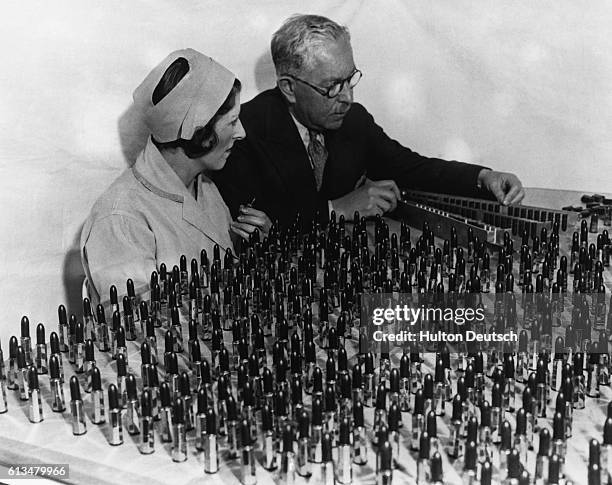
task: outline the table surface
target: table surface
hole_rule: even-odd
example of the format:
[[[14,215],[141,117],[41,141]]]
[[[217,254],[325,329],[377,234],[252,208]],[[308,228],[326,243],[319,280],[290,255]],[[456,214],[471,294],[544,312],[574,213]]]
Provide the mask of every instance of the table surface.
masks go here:
[[[124,442],[122,446],[112,447],[107,443],[107,425],[94,425],[88,418],[86,435],[76,437],[72,435],[69,410],[60,414],[51,412],[49,398],[50,394],[47,376],[41,376],[40,380],[43,396],[44,422],[32,425],[27,419],[27,402],[19,401],[16,391],[8,391],[8,412],[0,416],[0,468],[20,463],[66,463],[70,465],[70,483],[107,484],[125,483],[134,484],[200,484],[205,476],[207,483],[239,483],[239,465],[237,460],[223,460],[218,474],[205,475],[202,455],[195,449],[193,432],[188,434],[189,459],[182,464],[171,461],[170,444],[160,443],[156,433],[156,452],[151,455],[141,455],[137,449],[137,438],[128,435],[124,427]],[[602,387],[600,399],[587,398],[587,409],[574,411],[574,437],[568,442],[567,473],[577,483],[586,483],[586,464],[588,460],[588,438],[595,437],[600,440],[608,402],[612,399],[612,389]],[[562,205],[579,204],[580,192],[539,189],[528,189],[525,204],[557,209]],[[416,467],[415,455],[404,448],[399,468],[394,471],[394,483],[415,483]],[[356,482],[371,484],[374,480],[375,452],[370,448],[367,466],[353,466]],[[104,389],[114,380],[116,366],[106,353],[101,353],[96,349],[97,363],[102,372]],[[444,454],[445,483],[462,483],[458,471],[462,466],[460,462],[452,464]],[[139,343],[128,341],[130,372],[140,377]],[[257,479],[260,484],[277,483],[277,475],[263,469],[258,460],[257,467]],[[403,443],[409,443],[411,413],[404,413],[401,434]],[[447,420],[438,419],[438,432],[443,444],[449,435]],[[426,355],[424,365],[426,371],[433,372],[432,355]],[[355,354],[357,345],[354,341],[346,345],[349,358]],[[73,372],[64,356],[64,366],[68,379]],[[89,414],[90,396],[83,392],[86,410]],[[400,231],[397,221],[389,221],[391,231]],[[313,465],[313,475],[308,482],[317,484],[317,470]],[[366,421],[372,422],[372,410],[366,407]],[[208,347],[202,346],[203,356],[210,360]],[[221,440],[220,448],[222,456],[226,454],[225,441]],[[180,366],[186,369],[186,355],[181,355]],[[509,418],[514,430],[514,415]],[[298,477],[298,483],[307,483],[303,478]],[[158,342],[163,342],[162,335],[158,333]],[[556,395],[553,391],[552,402],[554,407]],[[68,386],[65,385],[66,396],[69,400]],[[606,271],[609,290],[609,271]],[[414,230],[413,243],[418,232]],[[490,397],[490,381],[487,390]],[[447,415],[451,410],[447,403]],[[21,479],[14,483],[24,483]],[[47,333],[55,329],[48,328]]]

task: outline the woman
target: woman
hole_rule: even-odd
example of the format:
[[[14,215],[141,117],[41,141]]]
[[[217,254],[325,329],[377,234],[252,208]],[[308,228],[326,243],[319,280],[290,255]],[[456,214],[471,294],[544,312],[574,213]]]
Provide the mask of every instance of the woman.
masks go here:
[[[264,212],[244,207],[238,221],[233,222],[228,209],[207,173],[223,168],[234,142],[245,137],[245,132],[239,119],[240,105],[240,83],[231,72],[210,58],[192,49],[185,49],[172,53],[148,75],[134,93],[135,106],[142,111],[151,136],[133,167],[125,171],[95,203],[81,233],[81,254],[92,301],[108,301],[110,286],[114,284],[122,292],[128,278],[132,278],[137,293],[142,294],[149,290],[150,274],[164,262],[170,271],[184,254],[188,261],[199,256],[203,248],[212,257],[213,246],[218,243],[222,252],[230,248],[234,254],[232,238],[238,235],[246,238],[256,228],[266,234],[272,224]]]

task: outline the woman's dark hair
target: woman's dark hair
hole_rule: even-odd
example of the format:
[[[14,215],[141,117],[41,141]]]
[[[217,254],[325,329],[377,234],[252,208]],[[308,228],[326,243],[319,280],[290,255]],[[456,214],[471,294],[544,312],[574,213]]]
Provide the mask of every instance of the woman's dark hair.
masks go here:
[[[219,118],[234,108],[237,95],[240,91],[241,87],[240,81],[236,78],[232,87],[227,97],[215,114],[204,127],[197,128],[190,140],[180,139],[163,143],[156,140],[152,137],[153,142],[159,150],[165,149],[182,148],[186,156],[190,158],[198,158],[210,152],[218,143],[218,137],[214,130],[214,126]],[[152,94],[152,102],[155,106],[170,92],[189,71],[189,64],[186,58],[179,57],[167,69]]]

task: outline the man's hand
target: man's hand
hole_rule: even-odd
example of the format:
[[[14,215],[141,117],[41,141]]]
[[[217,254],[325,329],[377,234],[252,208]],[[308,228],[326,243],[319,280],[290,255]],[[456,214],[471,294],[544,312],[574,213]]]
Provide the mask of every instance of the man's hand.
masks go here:
[[[478,184],[482,187],[488,190],[495,196],[498,201],[504,205],[512,205],[520,203],[524,197],[525,193],[521,182],[516,175],[509,173],[499,172],[488,169],[482,169],[478,176]]]
[[[338,216],[343,215],[348,220],[352,219],[355,211],[359,211],[360,215],[365,217],[379,215],[394,210],[401,195],[396,183],[392,180],[386,180],[374,181],[367,179],[365,184],[344,196],[332,201],[332,207]]]
[[[268,216],[263,212],[248,206],[240,205],[240,214],[237,218],[237,220],[230,222],[230,228],[234,232],[246,240],[248,240],[250,234],[256,229],[258,228],[263,237],[267,236],[272,224]]]

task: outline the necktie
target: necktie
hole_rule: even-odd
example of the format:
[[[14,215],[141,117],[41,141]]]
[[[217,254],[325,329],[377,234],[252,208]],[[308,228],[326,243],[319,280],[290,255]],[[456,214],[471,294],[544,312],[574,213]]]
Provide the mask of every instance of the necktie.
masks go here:
[[[322,134],[313,130],[309,130],[309,136],[310,140],[307,149],[307,151],[313,165],[315,179],[317,190],[320,190],[322,184],[323,174],[328,155],[327,151],[322,141]]]

